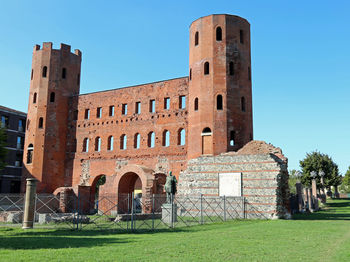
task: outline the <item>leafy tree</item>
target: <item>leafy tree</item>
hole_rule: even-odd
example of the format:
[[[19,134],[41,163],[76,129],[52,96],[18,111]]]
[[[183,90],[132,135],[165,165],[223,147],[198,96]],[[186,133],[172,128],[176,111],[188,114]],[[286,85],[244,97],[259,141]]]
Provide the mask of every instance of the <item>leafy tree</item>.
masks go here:
[[[298,179],[296,175],[295,176],[296,171],[294,168],[293,170],[289,170],[289,183],[288,181],[289,185],[290,193],[292,194],[296,194],[296,189],[295,185]]]
[[[5,147],[7,144],[7,136],[5,130],[5,129],[0,127],[0,170],[2,170],[5,166],[6,165],[5,160],[7,153],[7,151]]]
[[[300,161],[300,167],[301,165],[303,176],[302,174],[301,180],[302,184],[309,186],[311,185],[311,181],[312,179],[310,175],[311,172],[314,171],[318,173],[321,170],[323,170],[325,174],[324,179],[324,186],[328,188],[331,186],[338,186],[341,182],[341,178],[339,175],[339,170],[337,164],[333,162],[333,160],[326,154],[321,153],[317,151],[313,151],[315,152],[308,153],[304,159]],[[321,186],[321,179],[318,175],[316,178],[317,186],[319,189]]]
[[[340,190],[346,193],[350,193],[350,167],[349,165],[347,172],[346,172],[344,177],[343,177],[341,186]]]

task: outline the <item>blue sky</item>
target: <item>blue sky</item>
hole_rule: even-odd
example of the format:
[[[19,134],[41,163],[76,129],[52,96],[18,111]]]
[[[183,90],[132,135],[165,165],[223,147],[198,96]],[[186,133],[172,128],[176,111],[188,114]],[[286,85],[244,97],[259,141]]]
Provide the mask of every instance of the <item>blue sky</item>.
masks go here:
[[[19,1],[1,1],[0,14],[0,104],[27,112],[32,50],[34,45],[47,41],[53,42],[56,49],[61,42],[72,45],[72,49],[79,49],[83,52],[81,93],[85,93],[150,82],[188,75],[188,29],[191,22],[199,17],[215,13],[235,14],[246,18],[251,25],[254,132],[254,139],[266,141],[280,147],[289,159],[289,169],[299,169],[299,159],[304,158],[307,152],[317,150],[330,155],[344,174],[350,163],[350,71],[350,1],[333,0],[301,1],[271,1],[267,0],[243,1],[163,1],[65,1]]]

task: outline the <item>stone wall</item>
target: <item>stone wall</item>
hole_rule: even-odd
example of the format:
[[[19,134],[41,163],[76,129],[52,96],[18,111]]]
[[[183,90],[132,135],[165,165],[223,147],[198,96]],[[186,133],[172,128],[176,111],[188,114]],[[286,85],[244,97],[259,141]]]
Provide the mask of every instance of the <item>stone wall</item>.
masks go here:
[[[203,156],[193,159],[188,162],[187,170],[181,173],[179,178],[178,195],[190,195],[219,196],[219,173],[242,172],[242,195],[245,199],[246,204],[245,209],[246,217],[274,218],[288,217],[288,181],[287,160],[281,153],[279,157],[265,150],[260,154],[250,154],[230,153],[223,154],[216,156]],[[250,143],[256,143],[256,141]]]

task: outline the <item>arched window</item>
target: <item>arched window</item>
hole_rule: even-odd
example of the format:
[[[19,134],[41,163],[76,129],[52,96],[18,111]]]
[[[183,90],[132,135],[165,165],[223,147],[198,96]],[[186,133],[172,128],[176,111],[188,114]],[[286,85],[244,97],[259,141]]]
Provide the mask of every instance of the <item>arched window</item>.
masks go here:
[[[234,75],[234,64],[235,63],[231,62],[229,64],[229,75]]]
[[[46,78],[47,76],[47,66],[44,66],[42,70],[42,77]]]
[[[155,134],[154,132],[150,132],[149,134],[148,132],[148,147],[153,148],[154,148],[155,144]]]
[[[185,129],[181,128],[178,130],[178,145],[185,145]]]
[[[192,69],[190,69],[189,76],[189,80],[192,80]]]
[[[33,144],[29,144],[28,148],[27,149],[27,164],[31,164],[33,160],[33,151],[34,149]]]
[[[168,130],[164,130],[163,133],[162,145],[165,147],[169,147],[170,143],[170,132]]]
[[[62,68],[62,79],[65,79],[66,77],[66,68]]]
[[[27,119],[27,123],[26,127],[27,131],[29,129],[30,121],[31,120]]]
[[[125,150],[127,147],[127,137],[124,133],[122,136],[121,134],[120,141],[120,148],[121,150]]]
[[[34,73],[32,68],[31,73],[31,80],[33,80],[33,73]]]
[[[207,127],[203,129],[202,134],[211,134],[211,129],[208,127]]]
[[[231,130],[230,133],[230,139],[229,144],[230,146],[234,146],[235,144],[235,131]]]
[[[204,75],[208,75],[209,73],[209,62],[205,62],[204,65]]]
[[[198,111],[199,105],[198,106],[199,101],[198,103],[198,98],[195,98],[194,105],[194,111]]]
[[[242,30],[240,30],[240,43],[243,44],[244,44],[244,31]]]
[[[195,45],[196,47],[199,43],[199,34],[198,30],[195,34]]]
[[[222,41],[222,31],[221,27],[217,27],[216,30],[216,40],[218,41]]]
[[[222,95],[217,95],[217,110],[223,110],[223,100]]]
[[[41,117],[39,118],[39,122],[38,126],[39,128],[43,128],[43,117]]]
[[[134,136],[134,147],[135,149],[139,149],[140,147],[140,140],[141,138],[139,133],[136,133]]]
[[[33,95],[33,103],[34,105],[37,101],[37,95],[36,91]]]
[[[95,151],[100,152],[101,148],[101,138],[100,137],[96,137],[95,140]]]
[[[246,111],[246,106],[245,97],[241,97],[241,111],[244,112]]]
[[[50,95],[50,102],[54,102],[55,100],[55,92],[51,92]]]
[[[85,152],[88,152],[89,148],[89,139],[88,138],[84,138],[83,143],[83,150],[81,151]]]
[[[113,148],[114,140],[113,136],[109,136],[108,139],[108,141],[107,150],[112,151],[113,151]]]

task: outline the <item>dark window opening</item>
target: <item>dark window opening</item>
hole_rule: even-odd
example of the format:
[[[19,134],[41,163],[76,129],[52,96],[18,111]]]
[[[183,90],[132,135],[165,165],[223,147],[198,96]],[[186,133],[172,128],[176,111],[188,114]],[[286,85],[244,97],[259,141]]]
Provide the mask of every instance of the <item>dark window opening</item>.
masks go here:
[[[229,75],[234,75],[234,64],[235,63],[231,62],[229,64]]]
[[[85,152],[88,152],[89,143],[89,139],[88,138],[84,138],[83,143],[83,150],[81,151]]]
[[[180,96],[179,99],[179,109],[185,109],[186,107],[186,96]]]
[[[50,102],[55,102],[55,92],[51,92],[50,95]]]
[[[204,65],[204,75],[208,75],[209,73],[209,62],[205,62]]]
[[[151,113],[155,113],[155,100],[150,100],[149,108],[149,112]]]
[[[122,104],[122,115],[127,115],[127,104]]]
[[[135,114],[140,114],[141,112],[141,102],[136,102],[135,105]]]
[[[148,135],[148,139],[147,141],[148,147],[153,148],[155,145],[155,136],[154,132],[150,132]]]
[[[31,71],[31,80],[33,80],[33,68]]]
[[[178,130],[178,145],[185,145],[185,129],[181,128]]]
[[[211,129],[208,127],[207,127],[203,129],[202,133],[205,134],[211,133]]]
[[[85,112],[84,119],[89,119],[90,115],[90,110],[89,109],[85,109]]]
[[[251,81],[251,69],[252,68],[248,67],[248,80]]]
[[[42,72],[42,77],[46,78],[47,76],[47,68],[48,67],[44,66]]]
[[[216,32],[216,40],[218,41],[222,41],[222,31],[221,27],[217,27]]]
[[[244,31],[242,30],[240,30],[240,43],[243,44],[244,44]]]
[[[234,146],[235,144],[235,131],[231,130],[230,133],[230,139],[229,144],[230,146]]]
[[[95,151],[99,152],[101,148],[101,138],[100,137],[96,137],[95,142]]]
[[[167,147],[170,145],[170,132],[168,130],[164,130],[163,133],[162,142],[162,146]]]
[[[62,79],[65,79],[66,77],[66,68],[62,68]]]
[[[40,117],[39,119],[39,123],[38,127],[41,128],[43,128],[43,117]]]
[[[80,74],[78,74],[77,77],[77,84],[79,87],[80,83]]]
[[[31,164],[33,160],[33,151],[34,149],[33,144],[29,144],[27,151],[27,164]]]
[[[217,98],[217,110],[223,110],[223,99],[222,95],[218,95]]]
[[[28,118],[26,127],[27,131],[29,129],[30,121]]]
[[[123,134],[122,136],[121,134],[120,141],[120,148],[121,150],[125,150],[127,146],[127,138],[125,134]]]
[[[37,101],[37,95],[36,91],[33,95],[33,103],[34,105]]]
[[[109,108],[109,116],[114,116],[114,107],[112,104]]]
[[[140,134],[138,133],[136,133],[134,137],[134,147],[135,149],[139,149],[140,147]]]
[[[170,98],[168,97],[166,98],[164,98],[164,108],[165,110],[169,110],[170,108]]]
[[[199,43],[199,34],[198,30],[195,34],[195,45],[196,47]]]
[[[199,106],[198,103],[198,98],[195,98],[194,105],[194,111],[198,111]]]
[[[244,112],[246,111],[246,106],[245,97],[241,97],[241,111]]]
[[[190,69],[189,76],[189,80],[192,80],[192,69]]]
[[[114,139],[113,136],[109,136],[108,139],[108,141],[107,150],[112,151],[113,151],[113,143]]]
[[[98,107],[96,113],[96,118],[101,118],[102,116],[102,108],[100,107]]]

